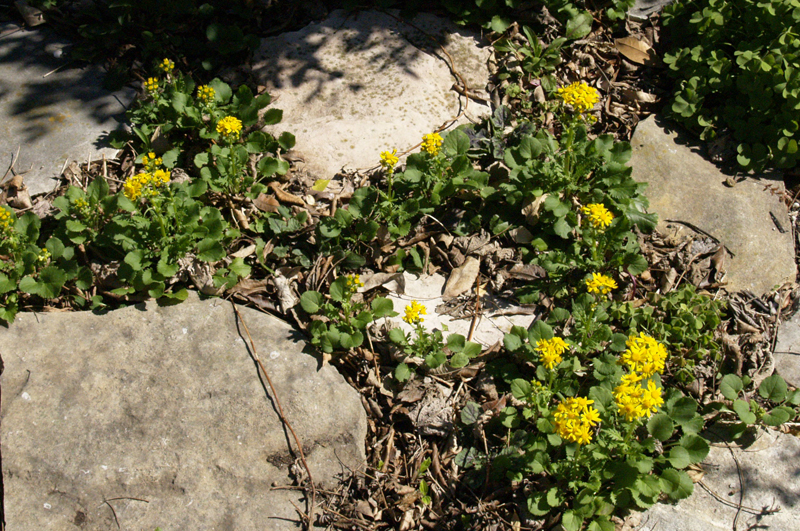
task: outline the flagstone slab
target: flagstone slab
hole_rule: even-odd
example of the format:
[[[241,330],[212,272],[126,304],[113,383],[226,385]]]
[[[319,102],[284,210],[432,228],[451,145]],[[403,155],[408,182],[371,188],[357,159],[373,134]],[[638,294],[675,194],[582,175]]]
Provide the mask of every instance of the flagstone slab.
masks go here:
[[[800,387],[800,311],[793,315],[791,319],[781,324],[778,330],[777,340],[773,354],[775,365],[775,371],[791,385],[795,387]]]
[[[633,169],[633,179],[649,184],[644,193],[650,201],[650,211],[659,214],[659,230],[671,234],[689,233],[691,226],[698,227],[723,243],[733,255],[726,258],[726,288],[731,292],[750,290],[758,296],[786,282],[793,282],[797,276],[791,227],[787,209],[781,200],[780,191],[784,189],[782,180],[748,177],[731,187],[725,185],[728,177],[715,165],[703,157],[688,139],[660,117],[653,115],[638,124],[631,141],[633,153],[630,163]]]
[[[52,191],[66,161],[98,159],[104,155],[111,157],[117,152],[107,143],[107,135],[120,127],[127,106],[133,101],[134,91],[130,89],[111,92],[102,88],[103,70],[96,66],[82,66],[68,59],[64,49],[69,43],[53,35],[52,30],[43,25],[31,30],[12,24],[1,24],[0,29],[0,164],[2,175],[18,152],[14,162],[15,172],[24,174],[24,181],[31,195]]]
[[[774,531],[794,531],[800,518],[800,441],[798,437],[771,430],[759,430],[753,443],[742,448],[733,444],[729,447],[722,443],[714,444],[702,466],[704,473],[701,484],[695,484],[693,495],[675,504],[658,504],[641,515],[639,524],[634,526],[635,531],[729,531],[733,529],[764,529]],[[744,508],[737,517],[737,508],[740,503]]]
[[[195,296],[178,306],[160,307],[151,302],[98,315],[89,312],[20,314],[8,329],[0,328],[0,347],[6,370],[2,376],[2,449],[7,529],[62,530],[66,529],[105,530],[117,528],[110,504],[122,529],[207,530],[298,530],[300,518],[292,503],[305,510],[301,493],[293,490],[270,490],[274,486],[292,486],[294,471],[303,468],[287,448],[295,443],[278,419],[271,390],[260,380],[248,350],[243,325],[236,320],[230,303],[218,299],[200,300]],[[251,309],[239,309],[275,386],[285,414],[301,441],[316,485],[334,488],[343,471],[358,469],[365,459],[366,417],[358,395],[332,366],[319,367],[318,360],[304,351],[305,344],[287,323]]]
[[[452,65],[473,93],[484,93],[489,77],[487,63],[491,48],[477,36],[433,15],[419,15],[409,24],[391,14],[374,11],[350,12],[336,10],[323,22],[310,25],[299,31],[264,39],[253,61],[253,73],[273,97],[274,106],[283,110],[283,120],[273,130],[291,132],[297,136],[296,149],[305,156],[306,170],[318,178],[331,178],[344,167],[367,168],[377,166],[380,152],[396,148],[401,152],[419,143],[423,135],[451,122],[466,105],[466,114],[473,118],[490,113],[487,105],[474,100],[467,101],[452,87],[458,80],[450,70]],[[443,45],[447,53],[442,52],[438,43]],[[458,122],[463,123],[467,120],[463,115]]]

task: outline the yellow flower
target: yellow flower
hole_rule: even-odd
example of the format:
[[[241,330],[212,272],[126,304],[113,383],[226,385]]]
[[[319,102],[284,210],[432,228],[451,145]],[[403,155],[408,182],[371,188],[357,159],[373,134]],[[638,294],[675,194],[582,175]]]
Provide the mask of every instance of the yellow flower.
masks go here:
[[[347,288],[355,292],[359,287],[363,287],[363,282],[361,282],[360,275],[356,274],[354,275],[350,275],[346,276],[346,282]]]
[[[565,103],[570,105],[581,114],[590,111],[599,100],[599,95],[596,89],[582,82],[575,82],[568,86],[558,89],[558,94]]]
[[[82,210],[89,206],[89,204],[86,200],[82,198],[79,198],[74,201],[74,206],[78,209]]]
[[[383,168],[386,172],[390,174],[394,173],[394,167],[398,164],[399,160],[396,155],[398,150],[394,149],[391,152],[387,151],[381,152],[380,157],[381,161],[380,163]]]
[[[647,388],[645,390],[639,382],[632,383],[624,381],[614,389],[614,397],[618,410],[625,418],[628,422],[632,422],[640,418],[649,418],[664,403],[661,391],[652,380],[648,381]]]
[[[129,199],[134,201],[142,197],[153,197],[159,193],[158,189],[170,182],[170,172],[165,170],[160,169],[151,174],[146,172],[138,174],[129,178],[123,186],[123,194]]]
[[[238,138],[242,129],[242,122],[237,118],[230,116],[226,116],[219,121],[216,128],[217,132],[232,139]]]
[[[215,97],[215,90],[211,87],[207,85],[200,85],[197,90],[197,99],[201,101],[204,104],[209,104],[213,102]]]
[[[415,325],[423,322],[424,319],[420,316],[427,314],[425,306],[421,304],[416,301],[412,301],[411,304],[405,307],[405,315],[402,320],[411,325]]]
[[[535,348],[539,353],[539,360],[546,368],[551,370],[562,361],[562,355],[568,348],[568,344],[561,338],[555,337],[551,339],[543,339],[538,341]]]
[[[166,58],[158,65],[159,70],[166,74],[170,73],[174,70],[175,66],[174,62]]]
[[[621,357],[621,361],[628,366],[631,371],[639,373],[644,377],[648,377],[657,372],[663,372],[667,353],[665,346],[657,341],[653,338],[641,332],[638,336],[630,336],[626,344],[627,348],[623,353]]]
[[[613,215],[603,204],[597,203],[589,204],[581,208],[581,211],[588,216],[589,221],[594,228],[603,229],[609,226],[613,219]]]
[[[591,293],[604,295],[608,293],[613,289],[617,289],[617,284],[611,277],[598,273],[592,273],[591,278],[586,280],[587,291]]]
[[[46,263],[50,260],[51,254],[48,249],[44,248],[42,248],[40,253],[37,257],[37,261],[41,263]]]
[[[145,87],[148,92],[152,93],[158,90],[158,81],[155,77],[151,77],[147,79],[145,83]]]
[[[559,403],[553,416],[557,434],[563,439],[569,442],[576,442],[581,445],[591,443],[591,429],[598,424],[600,419],[598,410],[592,407],[593,400],[589,400],[583,397],[568,398]]]
[[[4,232],[10,228],[12,224],[12,217],[9,211],[4,207],[0,207],[0,229]]]
[[[437,133],[431,133],[423,136],[423,140],[421,150],[435,156],[438,154],[442,145],[443,141],[442,137]]]

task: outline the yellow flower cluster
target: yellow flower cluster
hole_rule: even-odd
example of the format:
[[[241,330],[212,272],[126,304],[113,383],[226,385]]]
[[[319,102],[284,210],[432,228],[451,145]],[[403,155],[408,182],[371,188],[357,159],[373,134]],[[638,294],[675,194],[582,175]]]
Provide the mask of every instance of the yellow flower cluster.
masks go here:
[[[160,157],[156,157],[155,153],[149,152],[143,156],[142,160],[142,164],[150,171],[154,171],[156,167],[160,166],[162,164],[162,160]]]
[[[547,369],[552,370],[562,361],[562,354],[569,348],[567,343],[561,338],[555,337],[551,339],[544,339],[537,341],[535,349],[539,354],[539,360]]]
[[[74,205],[77,209],[81,210],[86,209],[89,205],[89,203],[83,198],[79,198],[74,201]]]
[[[599,100],[599,95],[596,89],[582,82],[575,82],[568,86],[558,89],[558,94],[565,103],[571,105],[574,109],[580,113],[585,113],[592,110],[594,106]]]
[[[209,104],[213,102],[215,97],[215,90],[211,87],[207,85],[200,85],[197,90],[197,99],[205,104]]]
[[[611,277],[598,273],[592,273],[591,277],[585,281],[588,293],[600,294],[604,295],[608,293],[612,290],[618,287],[615,281]]]
[[[363,287],[363,283],[360,278],[360,275],[356,274],[354,275],[350,275],[346,276],[346,285],[348,289],[354,292],[360,287]]]
[[[630,336],[626,344],[627,348],[622,355],[621,360],[633,372],[641,373],[645,377],[651,376],[657,372],[661,373],[664,369],[667,352],[665,346],[642,332],[637,336]]]
[[[11,228],[12,222],[12,217],[9,211],[3,207],[0,207],[0,231],[4,232]]]
[[[594,228],[600,229],[604,229],[610,225],[614,217],[612,213],[601,203],[592,203],[581,208],[581,212],[588,216],[589,221]]]
[[[594,402],[583,397],[573,397],[562,401],[557,407],[554,417],[556,432],[561,438],[569,442],[576,442],[582,445],[590,443],[592,436],[591,429],[598,424],[600,419],[598,410],[590,406]]]
[[[146,90],[151,93],[157,91],[159,86],[157,78],[151,77],[146,80],[145,85]]]
[[[649,418],[664,403],[660,388],[655,383],[653,380],[648,380],[646,389],[642,385],[643,376],[635,373],[623,375],[621,384],[614,389],[614,398],[618,409],[628,422],[641,418]]]
[[[138,199],[143,196],[150,197],[157,195],[159,189],[166,185],[170,180],[170,172],[159,169],[152,173],[147,172],[138,174],[129,178],[123,186],[123,192],[126,197],[133,201]]]
[[[437,155],[439,152],[442,145],[443,141],[442,137],[437,133],[431,133],[423,136],[423,141],[421,147],[422,151],[429,153],[431,155]]]
[[[175,68],[175,63],[167,58],[165,58],[158,66],[159,70],[166,74],[170,74]]]
[[[423,322],[424,319],[420,316],[427,314],[425,306],[421,304],[416,301],[412,301],[411,304],[405,307],[405,315],[402,320],[411,325],[415,325]]]
[[[49,250],[45,248],[42,248],[40,253],[37,257],[37,260],[39,263],[46,264],[49,260],[51,258],[51,254]]]
[[[219,121],[216,128],[217,132],[226,137],[232,138],[238,138],[242,129],[242,122],[234,116],[226,116]]]
[[[399,163],[399,159],[396,155],[398,150],[394,149],[391,152],[387,151],[381,152],[380,157],[381,160],[380,163],[384,170],[389,174],[393,174],[395,166]]]

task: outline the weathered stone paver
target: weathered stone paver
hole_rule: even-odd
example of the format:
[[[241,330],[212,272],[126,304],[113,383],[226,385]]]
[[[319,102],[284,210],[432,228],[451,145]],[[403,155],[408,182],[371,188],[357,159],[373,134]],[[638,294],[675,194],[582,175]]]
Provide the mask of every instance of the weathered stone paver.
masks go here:
[[[283,122],[274,127],[279,131],[290,131],[298,137],[296,149],[305,155],[306,169],[318,178],[330,178],[343,167],[368,168],[378,165],[380,152],[391,148],[406,149],[419,143],[423,134],[431,132],[459,114],[466,99],[452,88],[457,81],[448,65],[450,60],[429,37],[388,14],[372,11],[350,13],[338,10],[322,23],[310,25],[299,31],[265,39],[254,60],[254,73],[273,96],[274,106],[283,110]],[[480,47],[477,37],[433,15],[418,15],[412,23],[442,43],[455,64],[455,68],[473,92],[483,92],[488,81],[489,47]],[[474,118],[490,112],[487,106],[471,99],[466,112]]]
[[[82,66],[69,61],[66,54],[60,52],[68,43],[54,37],[48,26],[38,26],[31,31],[12,24],[1,24],[0,29],[0,169],[0,178],[19,149],[19,155],[13,165],[18,174],[24,172],[24,180],[31,195],[52,190],[65,161],[79,160],[84,163],[90,156],[95,161],[104,154],[111,156],[117,151],[110,148],[106,139],[108,134],[120,127],[126,107],[133,100],[134,90],[126,89],[112,93],[102,88],[103,70],[96,66]]]
[[[800,311],[789,320],[781,324],[778,330],[778,337],[774,351],[775,371],[787,381],[791,386],[800,387]]]
[[[195,297],[178,306],[158,307],[153,302],[97,315],[87,312],[70,313],[20,314],[8,329],[0,328],[0,347],[5,366],[2,382],[2,444],[6,518],[9,529],[64,529],[107,530],[116,528],[112,511],[104,501],[110,499],[122,529],[263,530],[298,529],[299,518],[290,501],[305,509],[300,493],[290,490],[269,490],[274,485],[291,486],[294,461],[288,450],[290,435],[284,431],[248,352],[244,330],[236,322],[230,303],[217,299],[201,301]],[[320,369],[317,359],[306,353],[300,335],[284,322],[251,309],[240,308],[287,415],[302,442],[316,483],[331,486],[346,467],[356,469],[363,463],[366,417],[357,394],[330,365]]]
[[[659,214],[659,229],[668,233],[687,232],[686,226],[668,221],[675,220],[697,226],[722,242],[735,255],[726,259],[727,289],[732,292],[747,289],[759,295],[787,281],[794,281],[797,273],[794,257],[794,244],[787,210],[777,194],[764,189],[770,185],[782,191],[783,183],[779,180],[746,178],[731,188],[725,186],[726,176],[713,164],[704,158],[673,129],[665,129],[664,124],[658,117],[652,116],[638,124],[631,142],[634,153],[630,162],[635,180],[649,183],[645,193],[650,202],[650,211]],[[774,216],[785,232],[781,232],[772,217]]]

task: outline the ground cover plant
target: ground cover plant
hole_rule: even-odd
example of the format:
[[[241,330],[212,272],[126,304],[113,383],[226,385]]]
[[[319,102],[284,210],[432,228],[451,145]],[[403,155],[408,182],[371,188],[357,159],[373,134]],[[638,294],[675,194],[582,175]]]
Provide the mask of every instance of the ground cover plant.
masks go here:
[[[350,177],[352,195],[308,201],[309,192],[324,194],[331,181],[297,182],[287,154],[295,144],[292,134],[266,135],[259,127],[280,122],[282,116],[265,93],[213,79],[203,84],[180,68],[181,59],[157,57],[144,79],[140,101],[129,112],[133,134],[124,140],[125,156],[107,179],[98,162],[52,198],[52,214],[43,218],[0,205],[0,319],[11,323],[16,311],[50,306],[100,309],[149,298],[178,303],[190,288],[243,301],[293,320],[361,393],[372,414],[366,477],[330,498],[321,522],[339,528],[399,527],[458,529],[518,528],[610,531],[628,511],[690,496],[694,483],[687,472],[709,452],[703,429],[715,422],[737,437],[755,424],[776,426],[797,417],[800,395],[776,375],[754,383],[755,372],[738,365],[723,337],[737,329],[738,309],[687,283],[661,294],[650,262],[655,217],[647,213],[646,189],[631,178],[630,145],[606,133],[600,91],[564,68],[567,40],[544,47],[530,29],[514,40],[511,27],[496,49],[523,66],[498,70],[517,86],[516,103],[527,97],[538,81],[546,99],[527,105],[495,106],[494,115],[472,126],[423,134],[420,150],[400,160],[397,145],[375,154],[376,171]],[[419,300],[397,309],[368,279],[404,271],[449,273],[471,253],[479,258],[480,272],[466,302],[473,309],[491,293],[538,310],[532,327],[511,329],[501,344],[484,348],[469,337],[430,327]],[[448,428],[431,434],[415,423],[408,411],[424,386],[462,388]],[[386,320],[399,314],[413,331],[386,327]],[[482,255],[468,249],[477,240],[498,245]],[[355,502],[382,499],[371,517]]]

